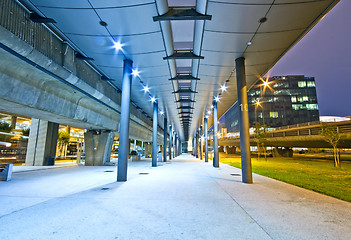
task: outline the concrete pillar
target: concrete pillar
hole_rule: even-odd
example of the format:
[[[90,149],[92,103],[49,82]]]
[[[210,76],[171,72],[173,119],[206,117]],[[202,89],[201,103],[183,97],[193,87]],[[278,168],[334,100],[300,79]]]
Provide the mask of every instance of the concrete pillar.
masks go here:
[[[167,160],[167,132],[168,130],[167,119],[168,118],[164,117],[164,138],[163,153],[163,161],[166,162]]]
[[[214,151],[213,166],[217,168],[219,167],[219,160],[218,143],[218,134],[217,136],[218,128],[218,116],[217,107],[217,103],[214,99],[213,104],[213,127],[214,125],[213,132],[213,147]]]
[[[250,151],[250,146],[249,123],[248,108],[247,91],[245,69],[245,59],[242,57],[235,60],[236,64],[237,88],[238,101],[240,109],[240,115],[239,119],[240,127],[240,143],[241,155],[242,177],[242,181],[245,183],[253,183],[252,176],[252,171]]]
[[[137,141],[138,140],[134,139],[134,143],[133,150],[136,151],[137,150],[136,145],[137,147]]]
[[[171,161],[172,157],[172,127],[170,124],[169,129],[169,158]]]
[[[131,60],[125,59],[124,62],[123,74],[122,83],[121,106],[120,126],[119,143],[118,169],[117,172],[117,181],[127,181],[127,168],[129,153],[129,131],[130,109],[130,100],[132,80],[132,66],[133,62]]]
[[[153,104],[153,127],[152,144],[152,167],[156,167],[157,165],[158,145],[157,147],[157,138],[158,120],[158,103],[155,101]]]
[[[114,137],[114,133],[108,130],[104,131],[98,130],[89,130],[84,133],[85,151],[85,166],[100,166],[105,165],[110,162],[110,158]]]
[[[152,157],[152,143],[151,145],[148,141],[145,146],[144,144],[145,148],[145,153],[147,157],[148,158]]]
[[[291,148],[287,147],[281,148],[283,147],[275,147],[273,150],[273,156],[276,157],[293,157],[293,150]]]
[[[17,117],[15,116],[11,116],[11,126],[10,124],[11,129],[15,129],[16,127]]]
[[[205,130],[204,134],[205,150],[204,149],[205,158],[205,162],[208,162],[208,122],[207,122],[208,120],[205,116],[204,121],[204,132]]]
[[[38,119],[32,119],[31,123],[30,132],[27,149],[25,164],[28,166],[42,166],[53,165],[56,153],[56,150],[58,134],[59,124]]]
[[[76,161],[77,163],[81,163],[81,155],[83,151],[83,143],[82,139],[79,139],[77,145],[77,157]]]

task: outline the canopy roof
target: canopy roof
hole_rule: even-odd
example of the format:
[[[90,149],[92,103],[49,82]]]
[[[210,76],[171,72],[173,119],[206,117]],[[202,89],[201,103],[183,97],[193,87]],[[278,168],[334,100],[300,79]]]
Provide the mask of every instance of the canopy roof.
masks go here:
[[[134,67],[140,71],[140,77],[133,80],[131,100],[152,117],[151,95],[158,99],[159,108],[166,113],[169,122],[171,122],[183,140],[187,139],[201,124],[205,115],[211,108],[213,97],[221,94],[218,106],[218,115],[222,116],[237,100],[235,68],[235,59],[243,56],[246,60],[246,73],[248,87],[252,86],[265,73],[339,1],[337,0],[186,0],[118,0],[21,0],[24,4],[43,17],[52,18],[57,22],[49,24],[83,55],[94,60],[86,60],[97,69],[112,84],[120,88],[124,58],[132,59]],[[122,43],[122,52],[113,47],[116,42]],[[162,15],[176,20],[154,19]],[[222,93],[220,86],[224,84],[229,88]],[[149,93],[142,91],[144,85],[150,87]],[[204,16],[209,20],[194,20]],[[193,118],[181,118],[189,115]],[[164,122],[160,117],[160,126]]]

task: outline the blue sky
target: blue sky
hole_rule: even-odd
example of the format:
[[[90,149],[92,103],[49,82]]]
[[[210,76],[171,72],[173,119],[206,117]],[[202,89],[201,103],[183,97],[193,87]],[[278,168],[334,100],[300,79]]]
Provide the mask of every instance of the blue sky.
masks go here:
[[[351,20],[351,0],[341,0],[310,32],[287,53],[270,71],[270,76],[281,75],[302,75],[315,77],[320,116],[351,116]]]

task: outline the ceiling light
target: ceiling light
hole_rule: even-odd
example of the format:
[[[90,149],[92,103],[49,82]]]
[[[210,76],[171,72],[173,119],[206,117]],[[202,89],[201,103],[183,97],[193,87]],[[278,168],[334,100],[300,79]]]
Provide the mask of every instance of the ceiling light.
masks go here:
[[[117,51],[119,50],[122,50],[123,44],[122,44],[118,41],[119,42],[115,42],[114,41],[113,46]]]
[[[212,113],[211,110],[208,110],[207,113],[209,115]]]
[[[140,73],[141,72],[136,69],[132,69],[132,75],[135,77],[139,77],[140,75],[139,76]]]
[[[208,117],[209,119],[209,115],[205,115],[206,120]]]
[[[104,21],[100,21],[99,24],[104,27],[106,27],[108,24]]]
[[[213,99],[217,102],[220,100],[219,96],[217,96]]]
[[[162,109],[160,112],[161,115],[164,115],[164,111]]]
[[[267,21],[267,18],[266,17],[262,17],[262,18],[258,20],[260,21],[258,22],[263,23]]]
[[[150,101],[153,103],[157,102],[156,101],[156,99],[153,95],[151,98],[150,96]]]
[[[211,105],[211,109],[215,108],[213,107],[215,106]]]
[[[226,84],[223,84],[223,86],[222,84],[220,88],[222,92],[226,91],[228,87],[227,88]]]
[[[252,42],[250,41],[248,42],[247,43],[248,46],[252,45]]]
[[[149,92],[150,88],[146,85],[143,86],[143,90],[146,94],[146,92]]]
[[[270,83],[267,81],[269,80],[265,81],[264,81],[263,85],[264,87],[268,87]]]

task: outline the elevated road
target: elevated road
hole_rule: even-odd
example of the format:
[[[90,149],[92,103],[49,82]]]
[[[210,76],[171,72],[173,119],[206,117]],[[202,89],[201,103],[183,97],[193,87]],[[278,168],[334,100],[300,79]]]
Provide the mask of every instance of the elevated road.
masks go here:
[[[324,137],[320,135],[321,127],[322,123],[318,121],[319,122],[312,122],[281,127],[276,129],[272,131],[267,132],[267,137],[265,141],[266,146],[279,147],[295,147],[318,148],[328,148],[332,146],[326,141]],[[341,135],[341,139],[338,146],[341,148],[351,148],[351,121],[342,121],[344,122],[326,123],[328,124],[336,126],[338,130]],[[219,141],[219,145],[224,146],[235,146],[240,147],[240,138],[239,134],[229,137],[222,137]],[[250,145],[255,146],[257,145],[255,134],[250,134]]]
[[[11,25],[3,24],[0,29],[0,111],[2,111],[86,129],[112,130],[118,136],[120,128],[119,124],[121,108],[120,106],[121,96],[120,90],[110,84],[83,59],[79,59],[70,45],[60,39],[52,32],[40,24],[31,23],[23,9],[15,3],[11,12],[11,16],[19,21],[13,21]],[[152,135],[152,121],[150,116],[138,109],[136,105],[132,102],[130,117],[130,138],[151,141]],[[31,38],[28,37],[28,23],[34,33]],[[161,143],[163,136],[159,126],[158,137],[158,142]],[[5,9],[0,9],[0,13],[5,15],[10,13]]]

